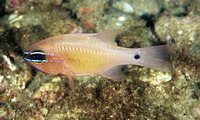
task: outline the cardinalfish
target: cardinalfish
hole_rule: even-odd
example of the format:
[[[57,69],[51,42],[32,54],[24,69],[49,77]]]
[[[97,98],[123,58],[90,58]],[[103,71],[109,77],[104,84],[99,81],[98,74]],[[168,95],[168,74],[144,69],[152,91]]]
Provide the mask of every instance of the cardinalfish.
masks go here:
[[[171,72],[171,67],[170,63],[165,61],[165,57],[169,55],[172,47],[172,45],[163,45],[151,47],[143,48],[125,48],[117,46],[114,41],[116,36],[123,31],[117,30],[111,30],[109,31],[102,31],[104,32],[89,34],[91,33],[84,33],[68,34],[57,36],[51,37],[33,44],[24,52],[24,59],[31,65],[37,69],[50,74],[56,75],[60,74],[67,75],[69,82],[70,87],[73,89],[73,84],[72,75],[78,75],[76,76],[84,75],[99,74],[107,78],[115,80],[123,80],[124,76],[121,70],[122,65],[132,64],[142,66],[159,70],[166,72]]]

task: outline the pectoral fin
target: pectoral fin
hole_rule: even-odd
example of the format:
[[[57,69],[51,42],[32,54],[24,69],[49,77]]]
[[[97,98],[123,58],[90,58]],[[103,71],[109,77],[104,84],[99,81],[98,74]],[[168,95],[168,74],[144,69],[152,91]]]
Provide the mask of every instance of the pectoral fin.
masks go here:
[[[122,71],[121,70],[122,66],[115,66],[105,71],[98,73],[99,74],[107,78],[115,80],[120,81],[124,80],[124,75]]]

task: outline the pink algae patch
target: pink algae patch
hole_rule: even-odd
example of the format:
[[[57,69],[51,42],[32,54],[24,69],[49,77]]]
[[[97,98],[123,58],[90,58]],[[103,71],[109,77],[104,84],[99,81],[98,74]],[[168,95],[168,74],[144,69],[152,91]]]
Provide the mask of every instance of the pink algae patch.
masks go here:
[[[6,86],[2,83],[0,83],[0,90],[5,88]]]
[[[15,9],[17,5],[21,4],[20,3],[20,0],[11,0],[9,4],[8,5],[9,8],[11,9]]]

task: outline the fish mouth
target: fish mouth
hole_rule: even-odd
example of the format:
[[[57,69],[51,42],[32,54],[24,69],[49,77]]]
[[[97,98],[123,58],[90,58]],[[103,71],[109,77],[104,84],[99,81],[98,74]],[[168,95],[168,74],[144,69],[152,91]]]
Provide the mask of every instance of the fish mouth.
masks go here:
[[[23,52],[23,56],[24,60],[29,61],[29,59],[28,59],[30,55],[30,52],[25,52],[27,51]]]
[[[37,64],[42,62],[46,62],[46,60],[40,61],[42,60],[36,60],[32,59],[31,55],[33,54],[30,52],[24,52],[23,55],[24,60],[27,61],[28,64],[40,70],[42,70],[42,68],[37,66]]]

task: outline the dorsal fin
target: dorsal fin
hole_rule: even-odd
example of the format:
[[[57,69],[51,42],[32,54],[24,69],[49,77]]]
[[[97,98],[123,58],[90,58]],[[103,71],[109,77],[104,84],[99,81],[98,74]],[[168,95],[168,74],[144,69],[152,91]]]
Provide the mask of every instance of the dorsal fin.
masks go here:
[[[98,73],[99,74],[107,78],[115,80],[120,81],[124,80],[124,75],[121,69],[123,67],[121,66],[115,66],[105,71]]]
[[[108,44],[116,46],[115,39],[117,35],[123,32],[124,31],[118,30],[108,30],[106,31],[100,32],[93,36],[99,39]]]

